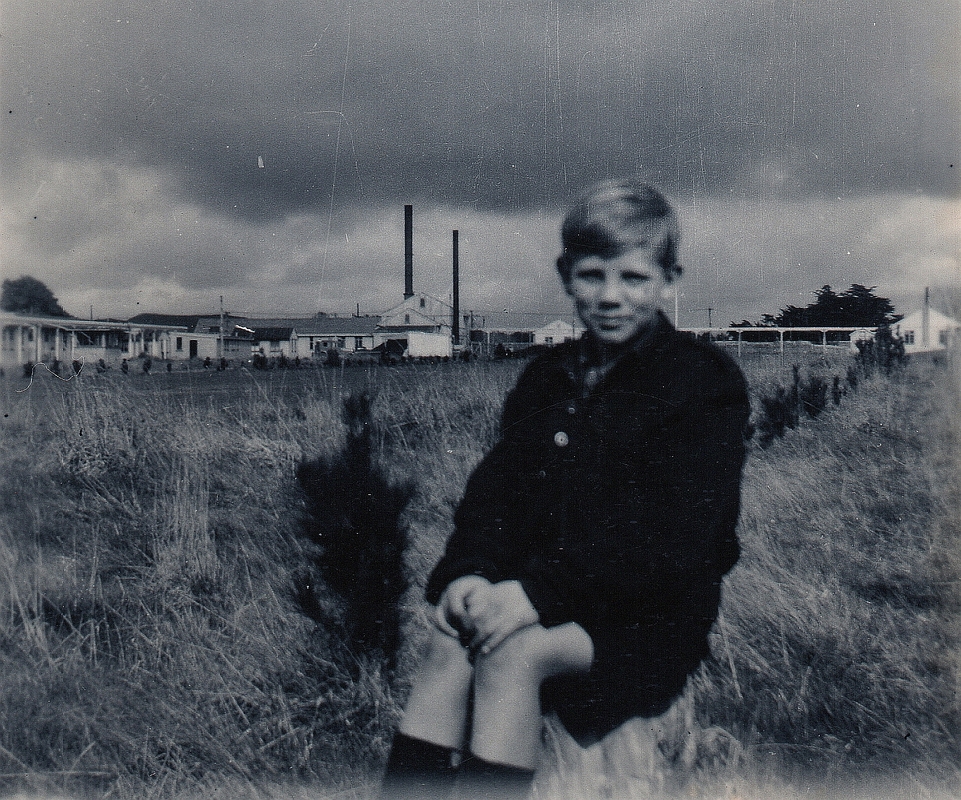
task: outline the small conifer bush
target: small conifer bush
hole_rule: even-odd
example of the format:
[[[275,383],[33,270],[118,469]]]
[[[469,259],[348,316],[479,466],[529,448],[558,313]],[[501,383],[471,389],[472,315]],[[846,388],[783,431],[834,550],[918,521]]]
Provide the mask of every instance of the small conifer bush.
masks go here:
[[[307,499],[303,526],[305,534],[321,546],[321,554],[314,567],[323,581],[344,602],[343,622],[345,637],[351,649],[360,654],[379,654],[393,667],[400,641],[399,606],[409,583],[402,564],[408,538],[401,517],[413,494],[412,485],[392,483],[373,459],[371,436],[371,397],[366,392],[350,395],[344,403],[344,419],[347,426],[346,442],[342,451],[332,457],[301,463],[296,475]],[[321,606],[316,597],[311,569],[299,571],[296,592],[302,611],[315,618]]]

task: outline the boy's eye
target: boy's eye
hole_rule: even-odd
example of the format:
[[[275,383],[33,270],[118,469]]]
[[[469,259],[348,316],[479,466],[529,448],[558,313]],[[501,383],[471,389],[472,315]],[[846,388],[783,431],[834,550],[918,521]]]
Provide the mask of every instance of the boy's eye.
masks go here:
[[[640,285],[650,280],[650,276],[644,273],[630,272],[626,272],[621,275],[622,282],[631,285]]]
[[[599,269],[586,269],[576,271],[575,276],[578,280],[589,282],[599,282],[604,280],[605,276],[603,271]]]

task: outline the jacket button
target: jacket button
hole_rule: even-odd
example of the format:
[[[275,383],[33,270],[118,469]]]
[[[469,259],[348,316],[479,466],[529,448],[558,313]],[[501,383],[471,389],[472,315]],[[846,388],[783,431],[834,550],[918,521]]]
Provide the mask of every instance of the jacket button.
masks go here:
[[[567,407],[567,414],[572,415],[576,414],[576,407],[572,405]]]
[[[558,431],[554,436],[554,441],[557,447],[566,447],[569,443],[569,437],[567,433],[563,431]]]

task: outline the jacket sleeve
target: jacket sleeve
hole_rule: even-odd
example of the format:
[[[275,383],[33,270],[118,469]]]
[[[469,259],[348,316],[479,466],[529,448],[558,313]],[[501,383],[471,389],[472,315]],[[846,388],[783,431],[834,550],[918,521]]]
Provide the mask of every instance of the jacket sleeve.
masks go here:
[[[525,410],[537,395],[530,387],[538,382],[532,375],[539,370],[535,361],[523,373],[514,389],[508,394],[502,415],[500,439],[481,461],[468,480],[463,497],[454,515],[454,530],[447,542],[443,556],[429,577],[425,595],[429,603],[436,604],[447,585],[457,578],[466,575],[479,575],[495,583],[516,572],[517,561],[526,541],[524,515],[529,501],[522,478],[525,453],[523,438]]]
[[[716,375],[703,388],[664,414],[653,436],[644,442],[626,443],[622,463],[612,464],[592,490],[586,491],[573,508],[588,536],[559,540],[553,552],[535,554],[525,566],[522,582],[544,625],[574,620],[591,631],[591,621],[688,620],[702,617],[709,628],[715,614],[720,580],[739,558],[735,528],[739,511],[740,481],[744,455],[743,435],[749,412],[746,388],[739,371],[734,366],[728,374]]]

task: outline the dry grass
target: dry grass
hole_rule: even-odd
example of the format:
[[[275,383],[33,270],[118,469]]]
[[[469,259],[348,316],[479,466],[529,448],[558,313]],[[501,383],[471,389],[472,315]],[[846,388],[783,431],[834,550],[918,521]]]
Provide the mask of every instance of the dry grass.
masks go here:
[[[339,383],[325,372],[309,387],[253,384],[243,393],[156,393],[118,375],[17,393],[6,383],[0,459],[0,795],[143,798],[370,797],[426,626],[418,589],[441,550],[465,478],[495,435],[499,405],[518,368],[516,363],[379,371],[374,412],[376,456],[390,475],[414,482],[418,490],[404,517],[413,543],[406,562],[413,585],[405,604],[405,641],[396,675],[348,651],[329,626],[307,619],[294,602],[293,572],[318,551],[297,532],[303,505],[293,475],[299,460],[333,452],[343,443]],[[661,720],[631,722],[599,745],[581,752],[556,725],[548,725],[548,766],[538,775],[538,796],[547,798],[766,797],[947,797],[959,780],[958,680],[959,422],[957,370],[915,364],[904,379],[873,379],[766,450],[753,449],[745,475],[742,560],[729,578],[714,659],[692,682],[682,702]],[[753,387],[789,381],[792,361],[745,362]],[[811,352],[803,369],[844,376],[848,357]],[[321,595],[323,610],[337,620],[337,598]]]

